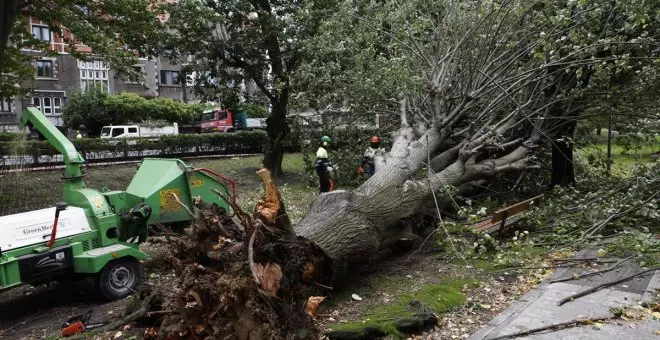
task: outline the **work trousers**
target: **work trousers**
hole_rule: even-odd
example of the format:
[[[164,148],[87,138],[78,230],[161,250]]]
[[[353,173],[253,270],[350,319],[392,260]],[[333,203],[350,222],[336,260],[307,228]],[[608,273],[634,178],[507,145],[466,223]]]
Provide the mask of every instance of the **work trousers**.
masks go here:
[[[326,170],[316,169],[317,174],[319,178],[319,185],[320,193],[329,192],[331,191],[331,179],[330,172]]]

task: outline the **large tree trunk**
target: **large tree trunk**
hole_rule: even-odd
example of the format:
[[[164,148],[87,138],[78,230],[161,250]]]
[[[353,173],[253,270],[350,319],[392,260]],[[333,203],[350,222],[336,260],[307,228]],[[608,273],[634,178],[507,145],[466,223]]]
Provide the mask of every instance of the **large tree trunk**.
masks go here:
[[[488,159],[477,162],[476,157],[468,148],[471,144],[466,144],[464,148],[458,147],[443,148],[443,143],[447,138],[448,131],[434,128],[428,130],[420,137],[416,139],[412,128],[405,127],[400,130],[392,148],[388,154],[378,154],[375,158],[377,172],[355,191],[336,191],[319,195],[305,216],[295,228],[296,234],[311,240],[324,250],[337,266],[339,273],[349,266],[367,261],[381,249],[394,245],[401,240],[409,240],[416,237],[399,221],[420,212],[436,199],[442,202],[445,198],[439,194],[444,188],[460,186],[465,183],[492,176],[501,171],[521,169],[529,147],[518,147],[509,153],[497,159]],[[426,178],[416,179],[416,175],[432,153],[436,155],[430,163],[434,165]]]
[[[576,122],[572,122],[567,124],[564,130],[559,134],[559,138],[555,139],[552,144],[552,163],[551,186],[561,186],[565,187],[575,185],[574,165],[573,156],[573,145],[572,140],[574,132],[576,126]]]
[[[574,185],[575,183],[574,167],[573,162],[573,144],[565,138],[554,142],[552,146],[552,163],[551,186],[561,186],[565,187]]]
[[[273,78],[272,87],[271,92],[263,85],[260,87],[268,97],[272,106],[272,110],[267,122],[268,143],[265,152],[263,165],[276,177],[282,176],[282,163],[284,151],[284,142],[289,132],[289,128],[286,120],[286,116],[288,108],[290,89],[290,84],[289,73],[295,68],[292,60],[285,61],[282,46],[277,32],[280,28],[272,24],[276,21],[273,15],[275,11],[268,0],[254,0],[250,2],[259,15],[259,20],[264,31],[264,46],[267,52]]]
[[[19,0],[4,0],[0,5],[0,72],[4,71],[5,53],[9,38],[16,19],[21,7],[24,2]]]
[[[263,165],[266,168],[276,177],[282,176],[282,162],[285,149],[284,148],[284,142],[289,133],[289,127],[286,118],[288,98],[288,94],[284,96],[280,96],[279,100],[274,101],[271,114],[267,119],[267,125],[266,129],[268,136],[268,143],[265,151]]]

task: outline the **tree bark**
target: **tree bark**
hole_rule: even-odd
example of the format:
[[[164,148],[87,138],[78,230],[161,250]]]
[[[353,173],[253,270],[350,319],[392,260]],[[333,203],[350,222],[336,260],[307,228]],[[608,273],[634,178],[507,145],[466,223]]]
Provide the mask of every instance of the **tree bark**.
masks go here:
[[[552,145],[552,163],[551,186],[561,186],[565,187],[575,185],[575,179],[573,157],[573,144],[570,138],[572,138],[576,123],[574,122],[569,124],[566,129],[565,134],[560,135],[560,138],[556,139]]]
[[[284,142],[289,133],[289,127],[286,120],[288,96],[287,97],[277,101],[273,104],[271,113],[267,120],[267,125],[266,129],[268,136],[268,143],[264,155],[263,166],[268,169],[275,177],[279,177],[283,175],[282,167],[282,163],[284,152]]]
[[[569,141],[559,140],[552,144],[552,163],[551,186],[561,186],[565,187],[574,185],[575,183],[573,160],[573,146]]]
[[[1,2],[0,6],[0,72],[4,72],[5,52],[14,24],[22,6],[23,6],[24,2],[20,0],[9,0]]]
[[[439,151],[449,132],[434,128],[429,129],[423,136],[415,140],[413,129],[403,124],[388,155],[377,155],[381,165],[377,167],[377,172],[358,188],[352,191],[335,191],[319,195],[306,215],[294,229],[297,234],[315,242],[332,259],[338,274],[350,267],[367,261],[380,250],[410,239],[412,233],[400,221],[423,211],[428,207],[428,203],[439,199],[441,204],[445,198],[442,193],[445,188],[458,187],[465,183],[492,176],[499,172],[520,169],[520,163],[525,157],[528,149],[521,147],[502,157],[476,162],[476,158],[468,148],[463,148],[457,152],[453,147]],[[427,179],[415,179],[415,175],[428,160],[431,154],[437,154],[440,159],[435,164],[443,164],[444,168],[430,170]]]
[[[186,68],[187,67],[183,67],[180,72],[179,81],[181,82],[182,96],[182,102],[187,104],[188,103],[188,99],[187,90],[188,92],[187,83],[187,78],[188,72]]]

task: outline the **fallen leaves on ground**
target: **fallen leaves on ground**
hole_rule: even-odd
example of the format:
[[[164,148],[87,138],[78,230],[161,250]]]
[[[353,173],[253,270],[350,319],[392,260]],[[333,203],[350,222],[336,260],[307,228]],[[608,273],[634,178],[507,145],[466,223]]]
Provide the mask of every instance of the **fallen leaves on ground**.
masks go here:
[[[610,308],[610,311],[612,314],[626,321],[633,321],[648,320],[649,318],[657,320],[660,320],[660,312],[653,311],[654,304],[649,305],[642,303],[631,306],[619,307]]]

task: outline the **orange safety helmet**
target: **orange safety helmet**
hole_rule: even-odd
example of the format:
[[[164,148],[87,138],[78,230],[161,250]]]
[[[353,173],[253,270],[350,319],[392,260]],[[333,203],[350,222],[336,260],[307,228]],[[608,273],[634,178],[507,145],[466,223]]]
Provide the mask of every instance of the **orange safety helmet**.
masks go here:
[[[378,143],[380,142],[380,138],[377,136],[372,136],[370,142],[373,143]]]

